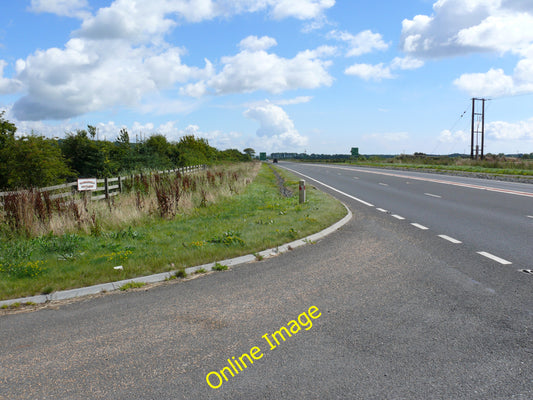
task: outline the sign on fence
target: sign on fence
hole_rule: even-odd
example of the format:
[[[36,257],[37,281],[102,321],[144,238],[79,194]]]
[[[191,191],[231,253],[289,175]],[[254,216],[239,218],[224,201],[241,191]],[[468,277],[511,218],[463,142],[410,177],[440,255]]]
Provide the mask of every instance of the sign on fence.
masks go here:
[[[95,178],[88,178],[86,179],[78,179],[77,181],[78,187],[78,191],[93,191],[97,190],[97,179]]]

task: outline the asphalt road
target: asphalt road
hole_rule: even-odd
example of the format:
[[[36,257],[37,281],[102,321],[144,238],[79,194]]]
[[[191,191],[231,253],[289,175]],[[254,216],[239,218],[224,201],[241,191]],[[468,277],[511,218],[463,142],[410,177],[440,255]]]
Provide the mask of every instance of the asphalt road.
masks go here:
[[[147,290],[109,294],[33,312],[0,317],[0,398],[13,399],[476,399],[533,399],[533,276],[519,271],[531,260],[533,219],[524,215],[531,215],[532,197],[498,193],[496,201],[489,191],[421,181],[407,183],[398,177],[280,163],[323,182],[352,209],[355,218],[342,229],[316,243],[273,258],[187,281],[163,285]],[[493,216],[502,224],[510,214],[515,223],[499,225],[498,244],[492,244],[487,229]],[[504,265],[477,252],[486,251],[513,263]],[[249,364],[245,369],[231,362],[240,359]],[[439,235],[459,239],[463,243],[453,243]],[[472,198],[478,207],[464,205]],[[457,229],[458,220],[469,219]],[[460,215],[453,219],[447,212]]]

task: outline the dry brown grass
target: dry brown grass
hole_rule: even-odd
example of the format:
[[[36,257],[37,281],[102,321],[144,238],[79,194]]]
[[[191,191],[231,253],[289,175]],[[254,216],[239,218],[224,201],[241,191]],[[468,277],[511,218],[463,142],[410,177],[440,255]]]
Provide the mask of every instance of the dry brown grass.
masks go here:
[[[18,235],[33,237],[49,234],[60,235],[67,233],[92,233],[97,234],[103,230],[119,229],[124,226],[140,223],[147,218],[161,218],[170,219],[179,214],[188,214],[196,208],[205,206],[218,200],[241,192],[254,179],[260,168],[260,163],[241,163],[214,167],[187,175],[176,173],[137,177],[124,183],[125,192],[108,200],[96,201],[91,202],[80,196],[62,202],[50,199],[47,194],[31,190],[9,195],[4,198],[4,206],[0,211],[0,229],[3,235]]]

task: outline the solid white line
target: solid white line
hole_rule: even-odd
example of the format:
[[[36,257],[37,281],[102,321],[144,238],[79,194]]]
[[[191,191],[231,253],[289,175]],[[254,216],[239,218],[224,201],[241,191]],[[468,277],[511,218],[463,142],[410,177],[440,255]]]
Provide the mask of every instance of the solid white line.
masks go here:
[[[424,193],[425,195],[436,198],[442,198],[441,196],[428,193]]]
[[[328,188],[345,196],[361,203],[370,207],[374,207],[374,205],[363,200],[357,198],[339,190],[313,178],[296,171],[284,166],[283,168],[293,172],[313,181],[314,181]]]
[[[391,216],[393,217],[400,220],[405,220],[405,218],[401,216],[395,214]]]
[[[378,211],[386,213],[388,211],[386,210],[381,208],[377,208]]]
[[[352,168],[324,165],[313,165],[317,167],[328,168],[334,168],[348,170],[352,172],[359,172],[389,176],[398,177],[407,179],[424,181],[457,186],[481,190],[491,191],[496,192],[529,197],[533,197],[533,193],[520,191],[487,186],[470,184],[461,182],[449,181],[442,179],[434,179],[415,176],[404,175],[402,174],[385,172],[356,168]]]
[[[462,242],[458,240],[448,236],[444,235],[439,235],[437,236],[448,241],[455,244],[461,244]]]
[[[426,227],[417,223],[412,223],[410,224],[422,230],[427,230],[430,229]]]
[[[506,260],[498,257],[489,253],[485,252],[476,252],[479,254],[483,256],[498,262],[499,263],[505,265],[509,265],[513,263],[511,262]]]

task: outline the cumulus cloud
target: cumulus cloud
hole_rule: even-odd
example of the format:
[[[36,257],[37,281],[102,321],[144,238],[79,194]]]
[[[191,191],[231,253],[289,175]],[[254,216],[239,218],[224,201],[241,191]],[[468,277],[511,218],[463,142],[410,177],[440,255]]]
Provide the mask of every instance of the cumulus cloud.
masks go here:
[[[220,72],[207,81],[206,85],[213,89],[217,94],[242,93],[264,90],[273,93],[280,93],[288,90],[299,89],[309,89],[332,85],[333,79],[326,69],[331,65],[331,61],[322,58],[333,53],[333,49],[328,46],[322,46],[317,49],[302,51],[293,58],[289,59],[281,57],[273,53],[269,53],[264,50],[251,50],[247,48],[234,56],[222,57],[221,62],[224,66]],[[272,45],[272,41],[262,41]]]
[[[50,13],[62,16],[82,18],[87,17],[89,14],[87,10],[89,5],[87,0],[31,0],[30,11],[37,13]]]
[[[493,68],[486,72],[462,75],[454,82],[457,86],[475,96],[489,96],[510,95],[533,91],[533,81],[531,77],[533,58],[533,2],[526,0],[439,0],[433,5],[433,15],[418,15],[411,19],[403,20],[402,27],[401,48],[410,56],[421,59],[430,58],[448,57],[478,52],[495,52],[499,54],[511,53],[517,55],[521,58],[516,67],[513,75],[508,75],[501,69]]]
[[[284,110],[279,106],[269,103],[252,107],[245,111],[244,115],[249,118],[258,121],[260,126],[256,133],[261,139],[262,145],[271,149],[279,150],[296,148],[306,145],[308,139],[300,134],[295,127],[293,122]]]
[[[514,140],[528,140],[533,141],[533,118],[529,119],[529,120],[513,123],[498,121],[488,123],[486,127],[486,132],[489,137],[499,140],[511,141]]]
[[[349,67],[345,70],[345,74],[355,76],[368,81],[369,80],[380,81],[383,79],[392,79],[395,77],[392,73],[390,68],[382,63],[376,65],[366,64],[355,64]]]
[[[80,36],[94,38],[134,38],[138,40],[151,39],[162,35],[181,21],[193,22],[199,22],[220,17],[229,17],[237,14],[262,11],[267,11],[274,19],[294,18],[305,20],[318,19],[322,17],[325,11],[335,4],[335,0],[235,0],[231,1],[223,0],[150,0],[116,0],[108,7],[102,8],[93,16],[86,19],[78,33]],[[61,0],[45,0],[52,2]]]
[[[335,0],[267,0],[266,2],[271,8],[271,15],[276,19],[280,19],[292,17],[302,20],[316,19],[322,16],[325,10],[329,9],[335,5]],[[265,3],[265,1],[258,1],[258,3]]]
[[[20,90],[22,86],[21,82],[19,80],[15,79],[4,78],[3,75],[4,68],[8,65],[4,60],[0,60],[0,94],[9,94],[14,93]]]
[[[18,120],[63,119],[106,108],[138,105],[145,95],[159,90],[171,88],[175,83],[184,83],[192,79],[200,79],[211,73],[211,67],[208,63],[204,69],[182,65],[180,57],[180,50],[175,48],[164,50],[157,48],[134,47],[121,41],[99,41],[75,38],[66,43],[65,49],[52,48],[44,51],[39,50],[26,59],[17,61],[17,76],[27,89],[27,94],[14,104],[13,111]]]
[[[371,32],[373,31],[367,30],[363,31],[355,35],[345,31],[340,31],[334,30],[329,32],[327,36],[332,39],[334,39],[348,43],[348,49],[346,55],[347,57],[358,56],[372,52],[375,50],[386,50],[389,48],[389,44],[385,43],[381,34]]]
[[[257,51],[266,50],[272,47],[277,45],[277,41],[273,38],[266,36],[259,38],[256,36],[249,36],[240,42],[239,46],[242,50]]]
[[[13,112],[19,120],[64,119],[103,109],[142,105],[147,109],[146,97],[175,88],[179,94],[199,98],[211,91],[219,94],[265,90],[276,93],[295,88],[313,88],[331,84],[333,79],[327,72],[330,62],[323,59],[330,50],[326,47],[299,53],[292,59],[283,58],[266,51],[277,43],[274,38],[249,36],[240,43],[241,52],[235,56],[222,58],[222,71],[217,74],[210,61],[206,59],[204,68],[185,65],[181,59],[185,50],[165,42],[166,35],[183,21],[196,22],[250,12],[266,12],[273,18],[294,18],[305,20],[323,17],[323,12],[334,5],[334,0],[237,0],[233,1],[221,0],[116,0],[92,14],[87,12],[88,0],[33,0],[30,9],[35,12],[46,12],[83,18],[81,25],[64,47],[39,50],[16,63],[16,76],[12,79],[5,78],[0,70],[0,92],[7,93],[23,88],[27,93],[14,104]],[[0,69],[6,66],[2,60]]]
[[[470,134],[461,130],[454,132],[453,132],[449,130],[443,130],[440,134],[438,140],[443,143],[449,143],[462,142],[467,143],[470,139]]]
[[[514,75],[507,75],[503,69],[491,69],[485,73],[477,73],[463,74],[453,82],[459,88],[468,92],[473,96],[495,97],[533,92],[533,58],[519,61],[514,71]]]

